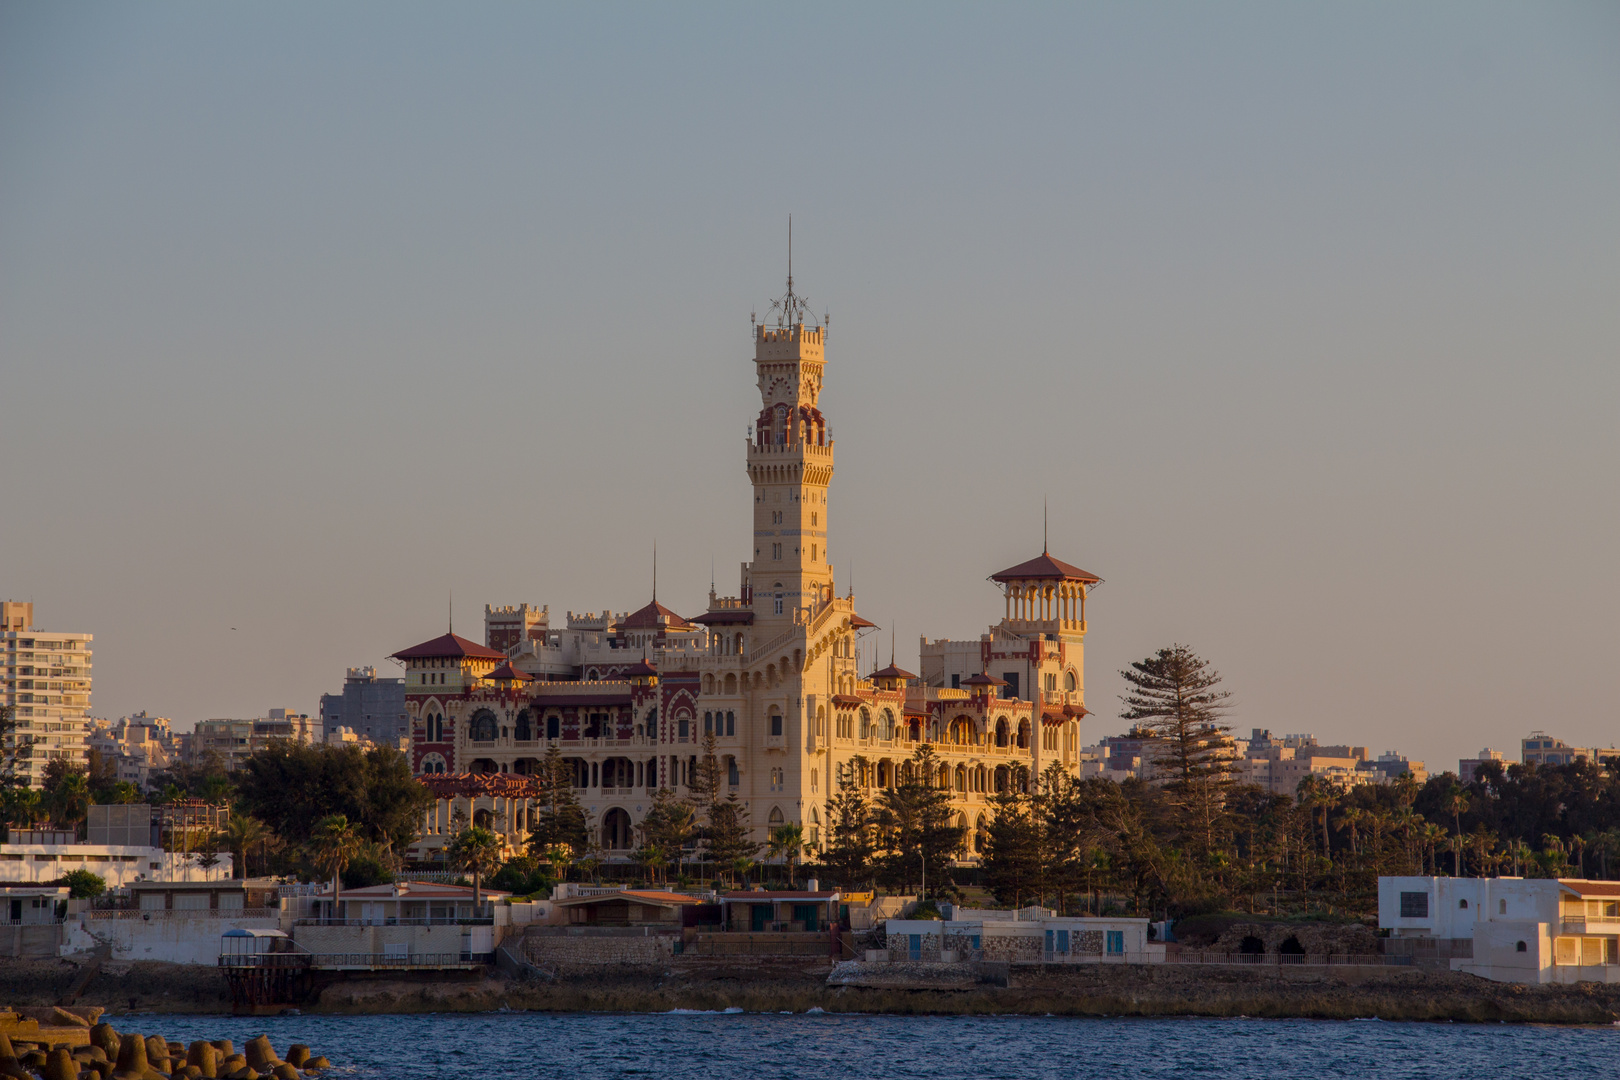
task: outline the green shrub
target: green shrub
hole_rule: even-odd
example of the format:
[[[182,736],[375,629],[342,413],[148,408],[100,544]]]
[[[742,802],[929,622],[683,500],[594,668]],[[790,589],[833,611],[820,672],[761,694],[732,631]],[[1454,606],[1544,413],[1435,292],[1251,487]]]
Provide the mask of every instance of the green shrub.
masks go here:
[[[106,890],[106,883],[104,878],[85,869],[77,869],[66,872],[55,884],[69,886],[71,898],[92,898],[102,895]]]

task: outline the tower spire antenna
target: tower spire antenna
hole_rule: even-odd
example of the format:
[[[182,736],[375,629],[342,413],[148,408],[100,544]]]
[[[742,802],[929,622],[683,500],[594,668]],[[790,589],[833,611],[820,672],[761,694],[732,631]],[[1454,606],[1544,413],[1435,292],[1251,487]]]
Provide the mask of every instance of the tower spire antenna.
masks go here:
[[[656,604],[657,553],[656,539],[654,539],[653,544],[652,567],[652,602]]]
[[[791,298],[793,290],[792,265],[792,216],[790,212],[788,223],[788,260],[787,291]]]
[[[453,635],[453,589],[449,590],[448,605],[448,631]]]
[[[1043,554],[1049,553],[1048,540],[1048,514],[1047,499],[1043,496]]]

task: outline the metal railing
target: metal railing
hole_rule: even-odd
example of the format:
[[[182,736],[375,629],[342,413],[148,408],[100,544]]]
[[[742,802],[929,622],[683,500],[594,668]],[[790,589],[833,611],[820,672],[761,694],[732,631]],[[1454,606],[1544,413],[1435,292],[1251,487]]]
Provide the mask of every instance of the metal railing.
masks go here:
[[[218,966],[228,968],[301,968],[309,966],[311,956],[306,952],[277,952],[254,954],[221,954],[218,959]]]
[[[1357,965],[1382,966],[1414,966],[1416,958],[1410,955],[1362,954],[1255,954],[1183,949],[1173,956],[1166,956],[1166,963],[1255,966],[1334,966]]]
[[[480,917],[374,918],[353,918],[349,919],[310,917],[294,919],[294,926],[321,927],[373,927],[478,926],[493,926],[493,916]]]
[[[345,967],[438,968],[490,963],[494,953],[459,952],[419,953],[404,955],[366,952],[346,953],[322,953],[286,952],[219,956],[218,966],[226,968],[341,968]]]
[[[311,953],[309,959],[310,967],[397,967],[401,968],[422,967],[442,967],[490,962],[494,954],[459,952],[423,953],[404,955],[373,953]]]
[[[172,909],[90,909],[83,912],[84,918],[99,920],[126,920],[159,921],[197,919],[268,919],[273,920],[279,918],[280,908],[259,907],[255,908]]]

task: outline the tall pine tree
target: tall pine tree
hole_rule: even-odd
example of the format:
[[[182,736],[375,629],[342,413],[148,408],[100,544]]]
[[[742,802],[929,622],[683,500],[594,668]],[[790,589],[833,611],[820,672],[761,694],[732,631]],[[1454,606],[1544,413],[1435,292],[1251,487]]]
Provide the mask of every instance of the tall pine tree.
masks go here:
[[[827,838],[819,860],[832,881],[843,888],[850,889],[871,883],[873,875],[873,864],[876,851],[871,807],[851,773],[847,772],[839,778],[838,790],[826,802]]]
[[[542,790],[528,842],[530,853],[545,859],[547,850],[565,846],[574,857],[582,856],[590,846],[590,823],[588,813],[578,798],[573,764],[563,757],[559,748],[554,743],[541,761],[537,777],[541,780]]]
[[[882,792],[876,817],[884,853],[880,864],[885,882],[906,890],[915,881],[925,893],[927,877],[933,874],[936,885],[947,878],[947,869],[954,855],[962,849],[967,829],[955,823],[949,794],[939,779],[940,760],[926,742],[915,751],[901,783]]]
[[[1218,688],[1222,677],[1191,649],[1177,643],[1119,672],[1132,689],[1120,698],[1125,707],[1119,716],[1151,734],[1150,754],[1157,779],[1161,779],[1184,816],[1184,824],[1207,852],[1215,849],[1223,813],[1225,792],[1231,785],[1236,753],[1229,726],[1222,722],[1229,708],[1230,692]]]

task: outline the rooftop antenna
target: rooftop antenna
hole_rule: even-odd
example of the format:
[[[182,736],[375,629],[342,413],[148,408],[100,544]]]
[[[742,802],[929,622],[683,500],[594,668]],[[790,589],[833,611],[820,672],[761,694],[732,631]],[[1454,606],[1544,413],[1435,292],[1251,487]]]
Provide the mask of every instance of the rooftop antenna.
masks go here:
[[[1047,500],[1043,496],[1043,554],[1047,554],[1049,550],[1048,545],[1048,517]]]
[[[656,605],[656,587],[657,565],[656,538],[653,542],[652,583],[652,601]]]
[[[448,630],[453,635],[453,589],[449,591],[448,618]]]
[[[783,297],[772,301],[767,315],[774,311],[776,318],[778,328],[808,322],[813,325],[818,325],[808,299],[795,293],[793,284],[791,251],[792,239],[792,222],[790,213],[788,227],[788,262],[787,291]]]

